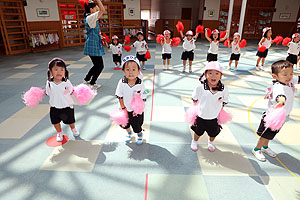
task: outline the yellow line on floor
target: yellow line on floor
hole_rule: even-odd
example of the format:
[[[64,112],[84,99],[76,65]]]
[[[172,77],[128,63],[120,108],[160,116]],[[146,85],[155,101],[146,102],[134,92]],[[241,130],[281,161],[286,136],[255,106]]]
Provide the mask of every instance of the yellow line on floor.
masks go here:
[[[253,131],[257,137],[258,139],[259,137],[254,128],[252,125],[252,124],[250,120],[250,115],[251,109],[255,103],[264,97],[264,96],[261,97],[255,100],[249,108],[248,111],[248,121]],[[277,156],[276,159],[289,173],[299,180],[300,180],[300,178],[296,175],[288,168],[286,166]]]

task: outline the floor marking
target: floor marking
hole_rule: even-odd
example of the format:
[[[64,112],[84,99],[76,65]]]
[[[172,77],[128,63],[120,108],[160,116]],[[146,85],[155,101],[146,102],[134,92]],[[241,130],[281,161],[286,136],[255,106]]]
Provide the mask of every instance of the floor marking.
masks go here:
[[[145,200],[147,200],[148,184],[148,173],[146,173],[146,177],[145,190]]]

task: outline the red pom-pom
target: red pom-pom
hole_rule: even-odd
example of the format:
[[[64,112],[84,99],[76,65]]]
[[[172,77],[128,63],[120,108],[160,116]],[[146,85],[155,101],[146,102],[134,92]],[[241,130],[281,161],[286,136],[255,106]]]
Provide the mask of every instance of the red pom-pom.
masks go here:
[[[183,23],[181,21],[177,21],[179,22],[176,24],[176,27],[178,32],[182,31],[183,33],[184,28]]]
[[[160,34],[158,35],[157,35],[156,39],[157,43],[161,43],[161,42],[164,38],[165,37],[161,34]]]
[[[205,26],[199,25],[196,27],[196,33],[203,33],[204,27]]]
[[[79,0],[79,3],[83,9],[84,7],[85,9],[84,4],[86,3],[87,5],[89,0]]]
[[[277,44],[278,45],[281,41],[282,43],[283,37],[282,36],[276,36],[274,40],[272,42]]]
[[[104,39],[108,44],[109,42],[109,37],[104,33],[103,32],[103,37],[105,37]]]
[[[244,39],[242,39],[239,46],[240,48],[244,48],[246,45],[246,40]]]
[[[176,37],[172,39],[171,46],[178,46],[180,44],[181,40],[179,37]]]
[[[285,46],[288,45],[288,44],[291,40],[291,38],[287,37],[283,39],[282,44],[283,45]]]
[[[224,43],[224,46],[228,47],[230,43],[230,39],[226,39]]]
[[[208,28],[206,29],[207,33],[207,36],[210,37],[212,32],[210,28]]]
[[[131,46],[124,46],[123,49],[124,47],[125,51],[129,52],[131,50]]]
[[[221,31],[220,34],[220,38],[225,38],[227,32],[225,31]]]
[[[130,37],[127,35],[125,38],[125,43],[126,45],[130,44]]]
[[[267,49],[266,46],[260,46],[259,48],[258,46],[258,51],[263,52]]]
[[[147,51],[144,57],[146,58],[144,59],[151,59],[151,55],[149,51]]]

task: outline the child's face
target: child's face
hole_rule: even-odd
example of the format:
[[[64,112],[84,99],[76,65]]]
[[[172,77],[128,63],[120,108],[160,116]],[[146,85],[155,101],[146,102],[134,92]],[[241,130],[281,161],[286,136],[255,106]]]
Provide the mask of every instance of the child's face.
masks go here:
[[[143,35],[139,34],[137,37],[139,41],[142,41],[144,39]]]
[[[296,43],[300,41],[300,36],[298,36],[294,38],[294,40]]]
[[[272,30],[269,30],[267,34],[267,37],[271,37],[272,35]]]
[[[220,71],[212,70],[207,70],[205,74],[205,76],[208,81],[209,85],[214,86],[216,86],[220,80],[222,76],[222,73],[218,72]]]
[[[215,40],[218,39],[218,33],[214,33],[213,36],[214,41]]]
[[[240,38],[239,36],[234,36],[234,38],[233,38],[235,42],[237,42],[241,39]]]
[[[170,34],[168,33],[167,33],[164,35],[166,39],[169,39],[170,38]]]
[[[113,39],[113,41],[112,41],[115,46],[118,42],[118,40],[117,39]]]
[[[280,69],[282,70],[277,74],[272,74],[272,77],[278,81],[285,84],[289,84],[289,83],[293,78],[293,67],[289,67],[289,68]]]
[[[125,64],[124,71],[125,77],[129,80],[133,80],[137,78],[140,72],[139,68],[138,67],[137,63],[133,62],[127,62],[129,63]]]
[[[187,40],[191,40],[193,36],[189,35],[186,36]]]
[[[54,80],[57,81],[61,81],[65,76],[65,69],[64,67],[56,66],[56,65],[50,70],[52,77],[53,75]]]

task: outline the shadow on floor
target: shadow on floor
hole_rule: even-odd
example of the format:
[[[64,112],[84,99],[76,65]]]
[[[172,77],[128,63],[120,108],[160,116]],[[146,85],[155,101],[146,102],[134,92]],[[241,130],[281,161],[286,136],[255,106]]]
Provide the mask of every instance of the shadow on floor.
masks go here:
[[[296,158],[287,153],[280,153],[276,155],[278,156],[277,157],[289,170],[298,175],[300,175],[300,161]],[[271,163],[280,167],[285,168],[274,158],[272,158],[268,156],[265,158]],[[300,196],[300,192],[299,190],[299,194]]]

